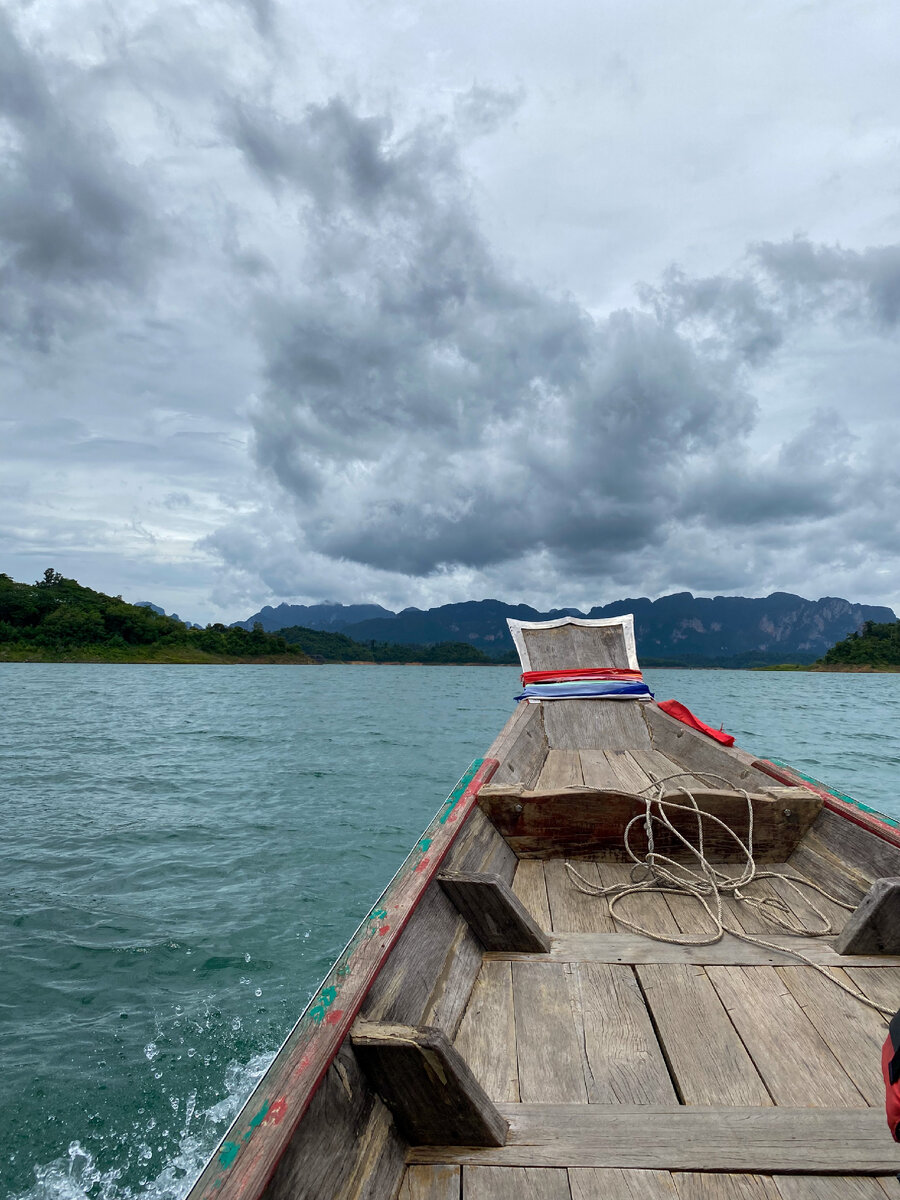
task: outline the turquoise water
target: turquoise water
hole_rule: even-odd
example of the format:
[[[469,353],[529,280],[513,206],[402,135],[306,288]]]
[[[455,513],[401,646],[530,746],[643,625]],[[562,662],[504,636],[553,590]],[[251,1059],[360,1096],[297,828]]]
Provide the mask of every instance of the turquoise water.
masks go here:
[[[336,954],[466,766],[484,752],[511,709],[518,676],[513,668],[92,666],[11,664],[0,667],[0,757],[4,823],[0,908],[0,1195],[45,1200],[147,1195],[157,1198],[181,1196]],[[659,698],[677,697],[712,724],[724,723],[746,749],[778,756],[887,813],[900,816],[900,677],[657,671],[647,675]]]

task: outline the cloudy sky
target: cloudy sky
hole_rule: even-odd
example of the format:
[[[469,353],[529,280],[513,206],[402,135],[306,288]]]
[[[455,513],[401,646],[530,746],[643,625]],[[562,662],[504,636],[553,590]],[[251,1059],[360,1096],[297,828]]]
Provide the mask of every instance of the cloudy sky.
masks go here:
[[[588,606],[631,594],[795,592],[898,605],[900,559],[900,8],[890,0],[848,4],[781,0],[563,0],[551,6],[511,0],[338,0],[307,6],[273,0],[6,0],[0,21],[0,570],[30,582],[49,565],[98,589],[156,602],[195,620],[240,619],[265,603],[374,600],[395,608],[490,596],[542,606]]]

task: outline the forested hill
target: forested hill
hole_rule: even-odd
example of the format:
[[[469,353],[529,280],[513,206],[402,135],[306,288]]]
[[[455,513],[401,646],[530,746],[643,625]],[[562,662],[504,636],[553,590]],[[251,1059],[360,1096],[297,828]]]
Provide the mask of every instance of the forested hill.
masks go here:
[[[240,624],[247,628],[260,619],[266,628],[277,628],[279,622],[343,634],[357,642],[426,646],[447,642],[464,642],[495,658],[506,656],[513,650],[506,623],[508,617],[529,621],[552,619],[566,615],[606,618],[633,612],[639,657],[645,665],[749,666],[788,662],[810,664],[823,655],[835,642],[860,629],[865,621],[886,622],[897,620],[891,608],[856,604],[835,596],[812,600],[786,593],[774,593],[766,597],[696,597],[687,591],[653,600],[643,597],[619,600],[585,613],[573,608],[545,611],[490,599],[452,604],[426,610],[411,608],[361,620],[358,615],[366,606],[328,604],[266,608]]]
[[[0,574],[0,661],[209,662],[283,661],[310,662],[302,648],[263,631],[212,625],[205,628],[188,628],[180,620],[155,613],[150,607],[128,604],[120,598],[93,591],[50,569],[33,585],[13,581],[8,575]]]
[[[853,633],[830,648],[816,666],[836,668],[843,667],[857,669],[869,667],[875,669],[900,669],[900,622],[877,623],[873,621],[865,621],[861,631]]]

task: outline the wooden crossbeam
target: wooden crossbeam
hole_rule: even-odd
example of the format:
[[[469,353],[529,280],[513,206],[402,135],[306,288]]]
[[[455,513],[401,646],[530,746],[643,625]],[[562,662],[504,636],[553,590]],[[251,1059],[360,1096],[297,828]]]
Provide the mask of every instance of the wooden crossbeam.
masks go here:
[[[392,1111],[401,1134],[413,1145],[447,1143],[459,1145],[500,1146],[505,1142],[508,1126],[461,1056],[439,1029],[357,1020],[350,1033],[357,1059],[372,1085]]]
[[[839,954],[846,956],[869,955],[900,955],[900,878],[879,878],[873,883],[856,910],[848,920],[837,941],[836,948]]]
[[[407,1162],[532,1167],[585,1167],[710,1172],[889,1175],[900,1171],[900,1147],[891,1140],[880,1108],[846,1109],[766,1107],[729,1107],[569,1104],[499,1104],[499,1113],[510,1122],[509,1138],[504,1146],[489,1149],[443,1146],[412,1147],[408,1153]]]
[[[764,934],[765,940],[782,948],[784,953],[768,950],[728,934],[716,943],[700,946],[676,945],[629,933],[559,933],[550,936],[550,949],[544,960],[550,962],[616,963],[637,965],[686,963],[697,965],[797,965],[798,959],[789,952],[795,949],[814,962],[826,966],[900,967],[900,955],[877,954],[855,956],[852,962],[837,952],[833,938],[807,938],[794,935]],[[486,959],[515,961],[533,959],[534,955],[504,950],[485,954]]]
[[[545,954],[550,948],[550,936],[542,930],[506,881],[496,874],[447,872],[438,876],[439,883],[486,949],[492,951],[514,951]]]

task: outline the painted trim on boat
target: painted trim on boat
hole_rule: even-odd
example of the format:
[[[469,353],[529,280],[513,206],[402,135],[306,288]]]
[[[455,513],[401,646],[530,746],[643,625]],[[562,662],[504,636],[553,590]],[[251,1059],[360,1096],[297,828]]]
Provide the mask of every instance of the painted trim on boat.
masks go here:
[[[627,657],[627,668],[640,670],[637,654],[634,631],[634,618],[632,614],[625,614],[614,618],[597,619],[577,618],[569,616],[549,621],[527,622],[507,618],[507,623],[519,656],[523,672],[531,670],[530,656],[521,630],[547,630],[568,625],[583,627],[602,627],[621,626],[623,633]]]
[[[900,847],[900,822],[843,793],[837,791],[811,776],[807,775],[779,759],[755,759],[752,765],[787,786],[801,786],[813,791],[821,797],[825,807],[885,841]]]
[[[371,986],[474,807],[479,789],[490,780],[500,763],[496,758],[476,759],[467,770],[334,963],[191,1190],[187,1200],[225,1200],[260,1196],[362,1005]]]

